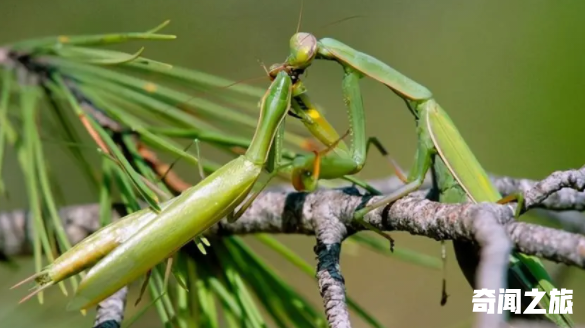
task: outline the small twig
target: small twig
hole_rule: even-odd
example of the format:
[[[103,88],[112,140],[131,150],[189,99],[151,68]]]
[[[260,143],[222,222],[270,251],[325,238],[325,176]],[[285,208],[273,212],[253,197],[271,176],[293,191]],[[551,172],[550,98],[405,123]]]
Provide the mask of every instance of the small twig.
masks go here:
[[[138,150],[140,154],[144,159],[163,180],[165,184],[175,191],[179,193],[191,187],[191,184],[184,181],[172,170],[170,165],[160,161],[155,153],[147,148],[143,143],[139,142],[138,145]]]
[[[77,82],[76,83],[72,77],[64,76],[65,83],[74,96],[78,102],[80,106],[88,116],[92,117],[100,126],[107,130],[111,131],[115,133],[120,133],[124,132],[125,127],[120,123],[113,118],[109,116],[106,112],[95,105],[80,89]]]
[[[347,228],[332,212],[326,211],[324,212],[315,212],[311,214],[316,218],[315,223],[315,228],[317,243],[314,249],[318,259],[317,274],[319,288],[325,310],[326,317],[331,328],[351,328],[346,301],[345,286],[345,282],[341,272],[339,262],[342,242],[348,234]],[[316,208],[317,211],[322,208]]]
[[[528,223],[516,222],[512,222],[506,226],[507,232],[518,250],[523,253],[533,255],[553,261],[558,263],[585,268],[585,238],[581,235],[541,226]]]
[[[585,217],[584,213],[576,211],[554,211],[543,209],[538,208],[533,210],[536,215],[550,221],[553,225],[554,224],[561,226],[563,230],[576,233],[585,234]]]
[[[481,247],[480,260],[476,275],[476,281],[477,285],[497,292],[502,286],[506,286],[509,259],[509,255],[512,247],[510,240],[504,228],[489,210],[478,210],[475,215],[472,223],[474,228],[474,236],[476,240]],[[505,322],[505,314],[497,314],[479,313],[474,327],[479,328],[487,328],[496,327]]]
[[[120,328],[123,320],[128,290],[128,287],[124,287],[103,301],[99,303],[97,308],[97,312],[94,324],[94,328]]]
[[[575,193],[574,191],[584,192],[585,188],[585,165],[577,170],[559,171],[555,172],[545,179],[536,184],[533,188],[527,191],[525,195],[526,207],[529,208],[540,207],[548,198],[549,202],[553,198],[565,198],[562,202],[564,206],[555,209],[564,210],[585,210],[585,193]]]
[[[526,205],[527,209],[534,208],[545,208],[551,210],[568,210],[581,211],[585,210],[585,169],[585,165],[579,169],[554,172],[545,179],[541,181],[537,181],[526,179],[515,179],[503,177],[493,179],[494,183],[501,192],[505,194],[510,194],[517,191],[524,192]]]
[[[585,192],[580,192],[573,189],[566,188],[556,192],[553,196],[546,199],[537,207],[532,207],[532,211],[537,215],[545,218],[561,225],[567,231],[585,234],[585,214],[575,210],[567,210],[573,207],[582,207],[585,202]],[[490,175],[491,181],[503,195],[508,195],[519,192],[525,193],[533,188],[539,181],[528,179],[521,179],[509,177],[503,177],[495,175]],[[384,194],[389,194],[404,184],[396,177],[385,178],[369,181],[370,184]],[[431,178],[429,174],[420,189],[427,189],[431,187]],[[292,188],[288,189],[284,185],[282,190],[292,190]]]

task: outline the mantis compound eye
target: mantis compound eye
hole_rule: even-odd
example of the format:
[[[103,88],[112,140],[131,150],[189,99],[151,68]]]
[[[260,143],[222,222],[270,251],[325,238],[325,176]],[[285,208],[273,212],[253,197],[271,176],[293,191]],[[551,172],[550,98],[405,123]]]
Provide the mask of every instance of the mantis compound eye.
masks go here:
[[[316,55],[317,51],[317,40],[313,34],[302,32],[300,32],[293,35],[290,40],[290,55],[287,61],[289,65],[293,66],[296,68],[305,68],[309,66]]]
[[[318,180],[312,171],[306,171],[304,175],[302,177],[302,182],[304,191],[311,192],[317,189],[318,181]]]
[[[293,168],[292,175],[292,184],[296,191],[305,191],[310,192],[314,191],[317,187],[318,181],[313,174],[312,170],[307,170],[301,167],[296,167],[298,168]]]
[[[282,64],[274,64],[269,67],[268,71],[269,77],[270,75],[271,80],[274,80],[280,71],[284,70],[285,68],[286,67]]]
[[[282,64],[274,64],[269,67],[269,71],[280,71],[281,67],[282,69]]]

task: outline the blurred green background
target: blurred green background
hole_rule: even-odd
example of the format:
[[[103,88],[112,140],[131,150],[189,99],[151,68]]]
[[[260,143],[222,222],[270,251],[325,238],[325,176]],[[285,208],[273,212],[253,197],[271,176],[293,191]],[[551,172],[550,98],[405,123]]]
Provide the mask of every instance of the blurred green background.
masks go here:
[[[581,167],[585,162],[584,138],[585,68],[584,60],[585,2],[517,0],[513,1],[409,0],[305,1],[301,30],[335,38],[384,61],[432,90],[439,102],[449,113],[485,168],[495,174],[539,179],[556,170]],[[210,1],[149,1],[1,0],[0,5],[0,44],[35,37],[63,34],[79,34],[146,30],[167,19],[173,20],[164,32],[179,35],[176,41],[147,43],[144,55],[149,58],[196,69],[237,80],[261,77],[264,73],[257,60],[270,64],[284,60],[288,50],[288,40],[296,30],[300,1],[236,0]],[[389,259],[365,250],[345,247],[341,264],[349,293],[389,327],[455,327],[471,318],[471,290],[459,271],[450,249],[448,281],[449,303],[444,307],[439,306],[441,274]],[[54,288],[43,306],[34,301],[18,306],[17,302],[24,294],[24,290],[8,291],[8,287],[33,272],[31,262],[23,258],[19,272],[0,267],[0,321],[2,327],[89,327],[94,314],[65,313],[66,299]],[[398,98],[387,88],[365,79],[362,86],[367,114],[368,134],[379,137],[402,166],[408,167],[413,161],[416,139],[412,117]],[[335,64],[327,62],[312,66],[305,80],[316,101],[327,110],[327,115],[341,132],[348,126],[340,91],[342,71]],[[69,159],[55,155],[51,160],[59,164],[68,201],[72,204],[95,202],[95,196],[88,192]],[[301,292],[320,306],[320,300],[315,282],[273,254],[259,249],[261,253]],[[5,176],[12,196],[10,202],[0,198],[0,211],[25,207],[25,193],[14,158],[9,158]],[[559,287],[574,288],[574,319],[585,324],[584,273],[574,270]],[[410,247],[438,256],[440,252],[439,242],[394,232],[398,247]],[[313,237],[287,236],[280,238],[314,264]],[[373,152],[361,178],[387,177],[392,172],[379,155]],[[160,327],[155,316],[149,315],[135,323],[136,327]],[[360,16],[337,24],[329,24],[355,15]],[[267,87],[267,79],[260,79],[257,86]],[[365,323],[355,320],[354,327],[364,327]]]

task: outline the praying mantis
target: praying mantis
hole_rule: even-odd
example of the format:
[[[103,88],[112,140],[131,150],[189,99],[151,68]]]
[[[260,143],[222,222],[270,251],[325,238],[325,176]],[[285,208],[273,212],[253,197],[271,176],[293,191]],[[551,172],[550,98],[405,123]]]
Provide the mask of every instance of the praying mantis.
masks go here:
[[[336,61],[345,70],[342,86],[343,96],[352,118],[363,117],[360,92],[357,84],[362,77],[367,76],[383,84],[403,99],[415,119],[418,142],[414,165],[407,177],[401,176],[406,185],[380,200],[354,212],[354,219],[361,220],[370,211],[388,204],[416,190],[422,185],[427,173],[431,171],[434,181],[434,186],[438,193],[438,201],[446,203],[481,202],[496,202],[502,204],[518,200],[515,216],[521,215],[523,199],[520,195],[514,195],[504,198],[491,183],[487,174],[467,145],[448,115],[438,104],[429,90],[376,58],[356,50],[334,39],[324,38],[319,40],[312,34],[298,31],[290,39],[290,53],[284,63],[272,66],[270,73],[273,76],[284,70],[300,76],[316,59]],[[554,287],[552,280],[538,258],[513,251],[510,257],[509,279],[512,288],[521,288],[529,291],[534,288],[547,292],[537,305],[544,309],[549,309],[550,292]],[[477,262],[477,249],[464,242],[453,242],[458,261],[469,283],[473,286]],[[573,327],[573,322],[569,315],[548,313],[546,317],[561,327]],[[363,142],[358,135],[358,142]]]
[[[259,177],[268,158],[276,132],[286,116],[289,109],[292,86],[290,77],[284,72],[277,76],[263,97],[260,116],[255,134],[246,153],[228,163],[196,185],[162,206],[161,211],[150,220],[135,220],[146,213],[137,212],[129,215],[130,220],[120,220],[126,224],[142,223],[142,229],[121,244],[109,243],[110,247],[102,250],[106,255],[98,262],[99,258],[84,258],[75,251],[93,246],[90,242],[102,240],[107,244],[110,240],[93,237],[60,256],[48,269],[28,279],[34,278],[39,286],[31,296],[61,280],[80,271],[78,267],[97,262],[83,279],[74,298],[69,304],[69,309],[86,309],[96,304],[127,284],[144,274],[161,261],[170,256],[181,247],[231,212],[246,198]],[[100,257],[104,254],[94,252],[94,256]],[[71,266],[76,262],[82,262],[76,266]],[[125,274],[114,274],[121,271]],[[102,229],[107,231],[108,227]]]

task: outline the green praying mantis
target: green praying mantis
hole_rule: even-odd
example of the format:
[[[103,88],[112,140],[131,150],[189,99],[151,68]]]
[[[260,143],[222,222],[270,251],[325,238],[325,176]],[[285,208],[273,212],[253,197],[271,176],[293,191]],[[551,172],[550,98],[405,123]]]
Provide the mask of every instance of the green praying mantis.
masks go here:
[[[141,230],[120,244],[113,236],[107,237],[114,227],[107,226],[62,255],[51,265],[40,273],[26,280],[35,279],[40,286],[29,297],[50,286],[94,264],[77,289],[75,298],[69,304],[69,309],[86,309],[98,303],[119,289],[146,273],[157,264],[174,253],[181,247],[231,212],[244,201],[259,177],[268,159],[275,135],[288,112],[292,90],[291,78],[283,72],[277,76],[263,97],[260,116],[255,134],[246,153],[233,160],[193,187],[185,191],[178,197],[161,205],[161,212],[157,214],[146,212],[153,210],[149,209],[131,214],[117,223],[117,231],[123,232],[124,225],[141,225]],[[97,246],[106,246],[99,249],[95,251]]]
[[[382,199],[355,212],[354,219],[361,219],[372,210],[388,204],[416,190],[422,185],[427,173],[431,171],[438,194],[438,201],[447,203],[482,202],[494,202],[503,204],[517,199],[519,203],[515,214],[517,218],[521,213],[523,200],[520,195],[514,195],[504,198],[491,183],[487,174],[471,151],[447,114],[434,99],[432,93],[426,88],[377,59],[330,38],[317,39],[314,35],[298,31],[290,40],[290,53],[284,63],[272,67],[270,75],[279,74],[284,70],[300,76],[312,63],[314,59],[331,60],[341,65],[344,70],[344,76],[342,86],[343,96],[353,121],[357,117],[362,120],[364,115],[358,85],[358,80],[365,76],[372,78],[385,85],[402,98],[415,119],[418,142],[414,165],[406,178],[402,177],[405,185]],[[509,278],[511,287],[529,291],[534,288],[547,292],[537,305],[544,309],[549,309],[550,292],[554,287],[552,280],[538,258],[513,251],[510,257]],[[471,248],[467,242],[453,242],[458,261],[469,283],[473,286],[477,259],[477,249]],[[573,322],[569,315],[557,314],[546,314],[549,320],[562,327],[572,327]],[[363,142],[363,135],[357,133],[357,139],[353,142]]]

